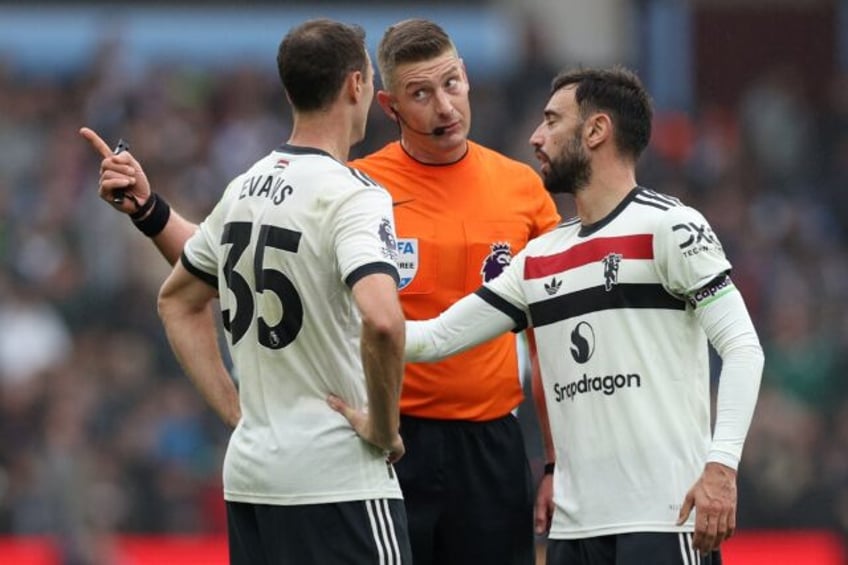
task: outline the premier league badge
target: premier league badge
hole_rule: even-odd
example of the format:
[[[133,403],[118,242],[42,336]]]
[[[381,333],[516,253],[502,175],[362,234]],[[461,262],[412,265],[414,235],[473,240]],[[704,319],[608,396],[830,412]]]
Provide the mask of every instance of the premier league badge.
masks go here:
[[[490,253],[484,258],[480,273],[484,283],[493,280],[500,275],[506,266],[510,264],[512,257],[510,244],[506,242],[499,242],[490,244]]]

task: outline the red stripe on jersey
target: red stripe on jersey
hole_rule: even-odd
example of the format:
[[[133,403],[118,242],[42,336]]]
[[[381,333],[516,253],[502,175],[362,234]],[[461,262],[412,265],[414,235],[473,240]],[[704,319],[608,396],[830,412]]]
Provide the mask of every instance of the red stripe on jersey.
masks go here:
[[[653,234],[643,234],[617,237],[597,238],[572,247],[565,251],[550,256],[527,257],[525,261],[524,276],[525,280],[541,278],[556,274],[600,260],[612,253],[620,254],[625,259],[653,259]]]

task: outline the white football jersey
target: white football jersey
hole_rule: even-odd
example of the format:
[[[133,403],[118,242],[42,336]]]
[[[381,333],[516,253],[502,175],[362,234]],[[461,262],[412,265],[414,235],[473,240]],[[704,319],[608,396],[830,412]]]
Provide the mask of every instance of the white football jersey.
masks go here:
[[[693,512],[687,525],[675,525],[685,494],[701,474],[711,442],[708,346],[707,338],[695,316],[694,308],[731,289],[730,279],[723,276],[731,269],[720,243],[702,215],[673,198],[638,187],[606,218],[588,227],[574,220],[530,242],[502,275],[479,290],[478,295],[518,320],[525,314],[535,332],[550,424],[555,433],[556,467],[554,477],[555,512],[550,534],[553,539],[579,538],[639,531],[673,532],[692,530]]]
[[[396,243],[390,195],[374,181],[320,150],[284,145],[259,161],[229,184],[220,202],[185,246],[182,261],[188,270],[217,287],[229,348],[238,377],[242,417],[231,437],[223,466],[225,500],[278,505],[311,504],[377,498],[402,498],[395,476],[380,450],[359,438],[345,418],[331,409],[325,399],[332,392],[359,409],[365,407],[367,396],[360,350],[361,320],[349,287],[363,276],[380,271],[397,278]]]

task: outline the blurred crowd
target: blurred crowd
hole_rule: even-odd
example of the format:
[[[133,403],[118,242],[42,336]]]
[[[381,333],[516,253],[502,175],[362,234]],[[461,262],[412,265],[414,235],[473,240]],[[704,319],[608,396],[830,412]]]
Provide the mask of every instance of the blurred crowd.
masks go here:
[[[187,217],[198,221],[209,211],[232,176],[287,138],[288,111],[276,76],[249,64],[214,70],[161,65],[130,73],[114,45],[105,45],[87,67],[64,76],[27,76],[0,64],[0,500],[0,534],[57,534],[68,546],[68,554],[84,553],[87,540],[105,533],[204,533],[224,531],[220,470],[227,434],[182,374],[169,349],[156,313],[156,293],[169,268],[128,220],[96,197],[99,159],[76,131],[87,124],[111,142],[126,138],[156,189]],[[739,528],[826,528],[848,534],[848,397],[845,393],[848,285],[848,76],[832,76],[830,92],[813,98],[785,69],[767,69],[755,77],[734,107],[705,104],[690,114],[658,108],[652,145],[640,164],[640,183],[677,196],[701,210],[719,236],[734,267],[733,277],[748,302],[767,355],[763,387],[740,470]],[[472,76],[473,139],[530,163],[535,163],[526,141],[540,115],[555,68],[532,56],[515,74],[482,81]],[[355,148],[354,156],[371,151],[397,136],[397,128],[374,106],[367,141]],[[573,214],[567,197],[557,200],[564,218]]]

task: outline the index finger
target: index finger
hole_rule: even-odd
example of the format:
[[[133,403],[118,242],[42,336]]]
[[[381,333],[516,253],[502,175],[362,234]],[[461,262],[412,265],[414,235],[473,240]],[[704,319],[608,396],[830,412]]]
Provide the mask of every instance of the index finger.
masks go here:
[[[88,140],[92,147],[104,158],[111,156],[113,152],[103,139],[95,132],[89,128],[83,127],[78,131],[84,138]]]

